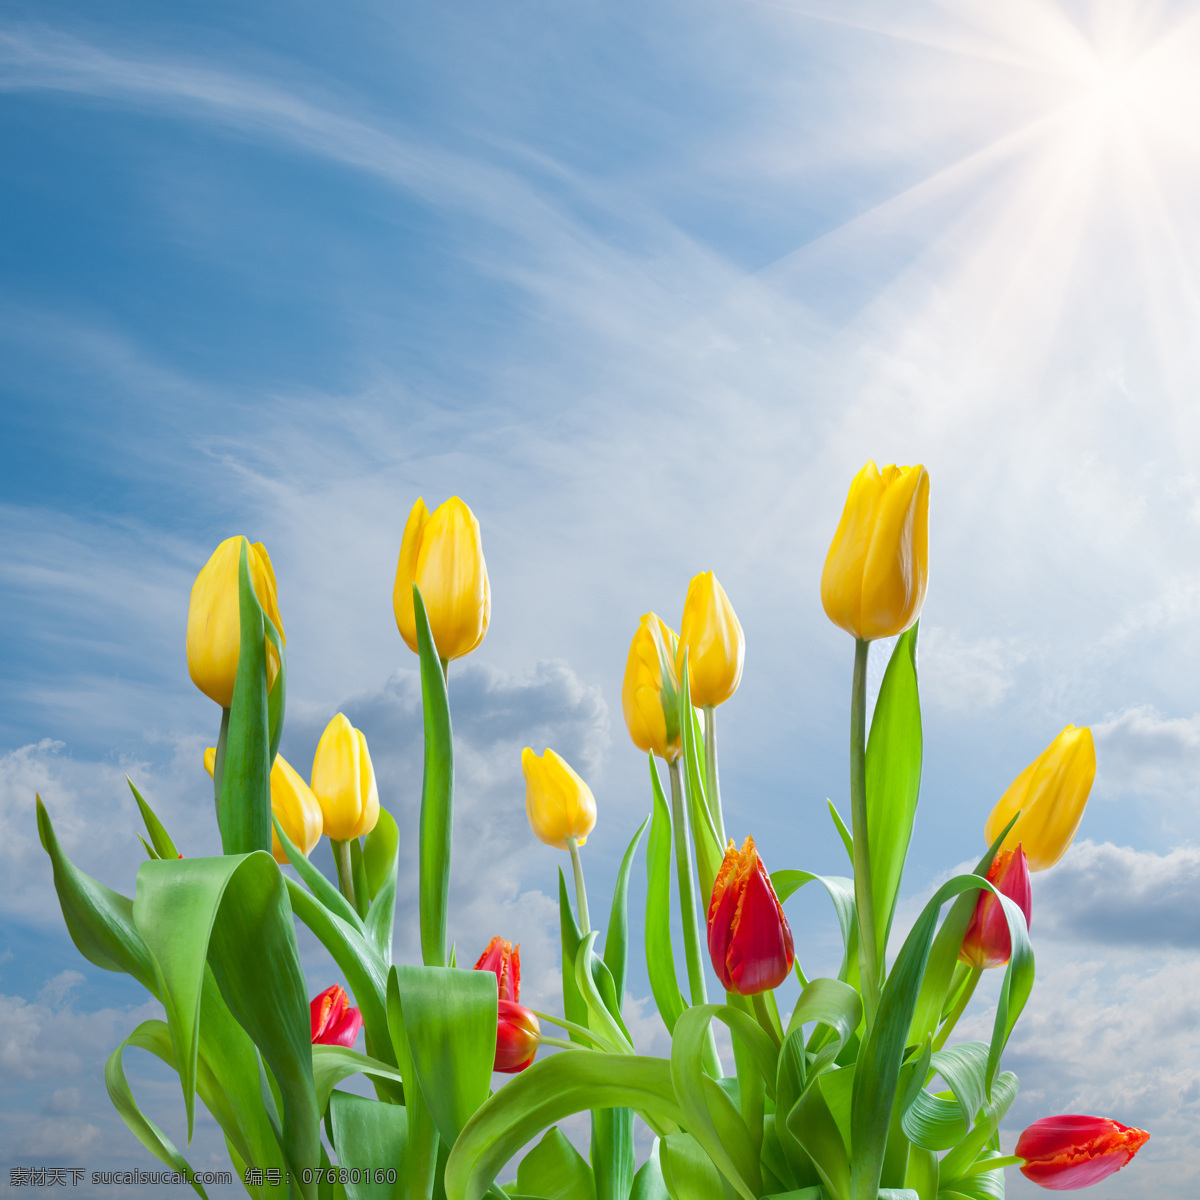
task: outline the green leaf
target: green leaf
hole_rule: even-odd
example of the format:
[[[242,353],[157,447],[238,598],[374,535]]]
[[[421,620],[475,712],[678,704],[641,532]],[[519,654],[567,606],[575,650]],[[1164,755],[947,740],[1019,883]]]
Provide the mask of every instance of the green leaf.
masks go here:
[[[499,1090],[471,1117],[449,1155],[445,1179],[448,1200],[481,1200],[505,1163],[538,1133],[574,1113],[596,1108],[629,1107],[637,1111],[657,1133],[673,1132],[683,1121],[671,1082],[669,1064],[664,1060],[641,1056],[611,1055],[585,1050],[562,1051],[537,1061]]]
[[[604,961],[611,973],[618,1001],[623,997],[625,988],[628,933],[628,883],[636,851],[650,818],[648,816],[639,827],[624,854],[615,884],[604,948]]]
[[[669,1032],[673,1031],[676,1022],[687,1006],[678,985],[671,935],[670,918],[672,831],[671,818],[652,753],[649,758],[652,787],[653,805],[647,852],[647,889],[645,927],[645,959],[652,992],[659,1012]]]
[[[396,1188],[382,1180],[375,1182],[376,1169],[400,1168],[407,1154],[407,1113],[404,1107],[379,1102],[335,1090],[331,1096],[329,1105],[334,1142],[340,1167],[352,1171],[356,1168],[366,1176],[356,1183],[348,1179],[344,1186],[347,1200],[389,1200]]]
[[[273,827],[289,862],[314,896],[332,913],[360,934],[364,932],[364,925],[358,914],[345,897],[293,843],[277,817],[272,813]]]
[[[603,996],[597,984],[597,975],[603,978],[608,969],[593,953],[592,947],[599,933],[593,929],[580,942],[575,954],[575,983],[588,1011],[587,1027],[599,1037],[605,1046],[614,1053],[630,1054],[634,1053],[632,1040],[619,1014],[612,1011],[615,1004],[611,987],[611,975],[608,979],[610,996]]]
[[[364,935],[333,914],[293,879],[285,878],[292,910],[329,952],[347,979],[356,1004],[362,1012],[369,1052],[387,1061],[391,1056],[391,1041],[385,1003],[387,987],[387,967]]]
[[[937,934],[921,984],[908,1041],[910,1045],[920,1044],[929,1035],[936,1032],[956,975],[959,951],[977,901],[977,893],[968,890],[959,895]],[[1003,840],[1018,818],[1018,813],[999,835],[975,867],[973,873],[985,877]]]
[[[991,1140],[1018,1091],[1017,1077],[1012,1072],[1003,1072],[996,1079],[992,1087],[990,1099],[976,1116],[974,1126],[969,1134],[941,1160],[940,1175],[943,1182],[957,1186],[956,1181],[962,1178],[974,1165],[979,1158],[987,1156],[991,1151],[984,1149]],[[997,1172],[1002,1180],[1002,1172]]]
[[[419,1085],[442,1139],[451,1146],[474,1111],[487,1099],[496,1049],[498,1012],[496,976],[491,972],[435,967],[398,966],[392,968],[399,996],[402,1019]]]
[[[572,908],[564,873],[559,867],[559,900],[564,1017],[578,1025],[588,1028],[588,1008],[576,982],[575,965],[578,949],[582,936]],[[579,1035],[571,1031],[571,1040],[583,1045],[591,1044]]]
[[[905,1187],[916,1192],[919,1200],[936,1200],[939,1181],[938,1159],[934,1153],[921,1147],[910,1145],[908,1151],[908,1157],[905,1176]]]
[[[660,1141],[660,1161],[664,1182],[671,1200],[713,1200],[723,1194],[721,1177],[696,1140],[687,1134],[681,1133],[667,1136]]]
[[[346,1047],[314,1044],[312,1048],[314,1085],[318,1111],[324,1113],[328,1105],[330,1095],[338,1083],[352,1075],[362,1073],[374,1078],[402,1083],[402,1075],[396,1067]]]
[[[831,1072],[819,1077],[817,1086],[807,1088],[786,1118],[787,1129],[791,1135],[803,1148],[820,1177],[831,1200],[846,1200],[850,1195],[850,1164],[845,1140],[825,1095],[825,1088],[834,1084],[833,1076],[840,1076],[852,1068],[844,1068],[837,1072]]]
[[[689,818],[695,848],[702,903],[706,910],[724,855],[724,849],[713,821],[705,790],[705,770],[703,760],[703,739],[695,709],[688,701],[689,696],[688,665],[685,660],[681,682],[681,727],[684,770]]]
[[[592,1110],[591,1160],[597,1200],[628,1200],[635,1173],[634,1114],[630,1108],[607,1108]]]
[[[422,957],[425,965],[443,967],[447,962],[446,927],[452,832],[454,778],[452,733],[446,680],[430,628],[427,612],[419,588],[413,583],[414,614],[418,640],[423,704],[424,740],[424,768],[419,833],[419,908]]]
[[[137,804],[158,858],[175,859],[179,857],[178,851],[169,835],[149,805],[144,799],[127,774],[126,779]]]
[[[553,1126],[548,1130],[536,1147],[525,1156],[518,1167],[517,1190],[523,1194],[542,1197],[546,1200],[595,1200],[596,1192],[591,1168],[557,1127]]]
[[[655,1138],[650,1154],[643,1166],[636,1173],[628,1200],[669,1200],[660,1164],[660,1140]]]
[[[228,1009],[256,1044],[281,1091],[284,1149],[295,1171],[314,1166],[319,1160],[318,1115],[313,1085],[308,1004],[283,877],[269,853],[257,852],[249,855],[148,862],[140,866],[132,916],[153,958],[183,1089],[190,1133],[193,1121],[200,1025],[200,1004],[207,958]]]
[[[738,1110],[717,1083],[703,1072],[702,1063],[709,1027],[714,1017],[723,1021],[752,1054],[769,1091],[774,1095],[776,1075],[776,1052],[769,1038],[750,1016],[730,1006],[700,1005],[689,1008],[678,1020],[672,1037],[671,1078],[687,1130],[719,1171],[746,1200],[754,1200],[762,1191],[758,1149]]]
[[[129,974],[158,999],[159,993],[152,956],[134,922],[133,901],[101,884],[75,867],[63,852],[44,804],[39,796],[35,799],[40,842],[52,861],[54,883],[68,931],[75,946],[88,961],[105,970]]]
[[[985,1087],[989,1089],[1004,1045],[1033,985],[1033,957],[1023,915],[1017,905],[979,875],[959,875],[946,882],[932,897],[911,930],[884,987],[875,1021],[858,1054],[854,1084],[852,1131],[853,1166],[851,1200],[868,1200],[876,1194],[899,1072],[940,909],[949,898],[984,888],[997,896],[1006,915],[1012,944],[1012,957],[1004,975],[989,1054]]]
[[[818,876],[806,871],[783,869],[771,874],[771,882],[781,904],[809,882],[818,882],[825,888],[834,906],[843,940],[844,954],[839,979],[845,981],[857,957],[857,924],[853,880],[835,876]]]
[[[239,562],[240,650],[221,769],[218,816],[224,853],[239,854],[271,849],[270,773],[272,762],[267,686],[266,628],[271,626],[254,591],[248,565],[249,542],[242,538]],[[284,655],[280,647],[280,675],[277,681],[282,686]]]
[[[789,1037],[802,1031],[803,1024],[815,1022],[826,1027],[830,1035],[818,1048],[813,1044],[814,1056],[805,1074],[813,1078],[834,1063],[842,1048],[847,1044],[862,1020],[862,1000],[855,989],[836,979],[818,978],[811,981],[804,989],[793,1011],[785,1036]]]
[[[392,967],[388,977],[386,999],[387,1018],[392,1048],[404,1082],[407,1119],[408,1153],[403,1172],[404,1185],[398,1192],[399,1196],[419,1198],[432,1196],[438,1173],[438,1133],[420,1084],[403,1018],[396,968]]]
[[[853,836],[832,801],[827,798],[827,804],[829,812],[845,848],[850,862],[853,868]]]
[[[193,1172],[190,1165],[163,1131],[140,1111],[124,1073],[122,1059],[125,1048],[132,1045],[150,1050],[174,1066],[170,1058],[170,1040],[167,1028],[161,1021],[147,1021],[138,1026],[110,1055],[105,1065],[105,1081],[109,1097],[125,1123],[143,1145],[160,1161],[189,1180],[195,1191],[207,1200],[207,1195],[202,1186],[193,1180]]]
[[[355,901],[359,917],[366,920],[370,903],[367,878],[363,855],[361,838],[350,838],[351,875],[354,887]]]
[[[397,823],[389,811],[381,806],[375,827],[365,838],[363,853],[367,879],[369,899],[373,902],[390,880],[394,889],[398,868],[398,854],[399,832]]]
[[[866,753],[865,778],[872,895],[876,922],[879,961],[883,962],[918,801],[922,764],[922,734],[916,665],[918,622],[898,638],[887,666],[872,717]]]

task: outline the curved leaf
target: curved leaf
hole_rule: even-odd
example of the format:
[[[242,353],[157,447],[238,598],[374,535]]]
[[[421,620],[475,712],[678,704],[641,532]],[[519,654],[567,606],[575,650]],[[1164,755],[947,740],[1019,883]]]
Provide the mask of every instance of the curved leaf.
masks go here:
[[[171,1065],[169,1032],[164,1022],[153,1020],[142,1023],[122,1042],[111,1053],[105,1065],[105,1083],[110,1098],[125,1123],[138,1139],[155,1157],[189,1181],[196,1192],[207,1200],[206,1193],[201,1185],[194,1181],[192,1168],[164,1132],[143,1114],[137,1104],[124,1073],[122,1059],[125,1048],[131,1045],[150,1050]]]
[[[360,934],[364,932],[364,925],[358,914],[343,895],[292,841],[276,815],[272,813],[273,827],[287,859],[313,895],[332,913]]]
[[[395,1192],[395,1186],[375,1179],[375,1172],[382,1168],[401,1168],[407,1152],[407,1111],[401,1106],[381,1103],[359,1096],[334,1090],[330,1098],[329,1108],[333,1139],[340,1168],[361,1171],[358,1183],[349,1178],[344,1185],[346,1200],[388,1200]]]
[[[354,1074],[362,1073],[372,1077],[403,1083],[402,1075],[397,1068],[372,1057],[365,1055],[346,1047],[314,1044],[312,1049],[314,1084],[318,1110],[323,1114],[328,1105],[330,1095],[338,1083]]]
[[[488,1096],[497,1038],[497,980],[493,972],[400,965],[392,968],[400,1003],[401,1015],[419,1085],[444,1143],[452,1146],[465,1123]]]
[[[671,1132],[683,1122],[671,1083],[669,1065],[665,1060],[631,1055],[610,1055],[584,1050],[558,1052],[534,1063],[493,1095],[468,1122],[451,1151],[446,1167],[445,1184],[448,1200],[481,1200],[503,1165],[539,1132],[572,1114],[594,1108],[631,1107],[659,1132]]]
[[[139,869],[132,916],[153,958],[185,1098],[190,1135],[193,1120],[200,1024],[200,1003],[207,959],[227,1006],[259,1049],[282,1093],[284,1147],[294,1170],[315,1166],[319,1160],[318,1115],[313,1085],[308,1003],[294,936],[291,911],[281,873],[270,854],[257,852],[248,855],[146,862]],[[245,954],[247,944],[256,947],[253,956]]]
[[[918,801],[922,764],[922,734],[916,662],[919,621],[898,638],[889,660],[873,712],[865,759],[865,778],[871,886],[876,923],[879,962],[883,962]]]
[[[673,1031],[676,1022],[687,1006],[678,985],[671,935],[670,916],[672,832],[670,811],[666,802],[652,753],[649,757],[653,805],[647,852],[647,888],[645,926],[645,957],[650,984],[657,1008],[669,1032]]]
[[[88,961],[105,970],[129,974],[158,999],[159,993],[153,959],[133,919],[133,901],[101,884],[75,867],[62,849],[45,806],[39,795],[35,801],[40,842],[52,861],[54,883],[68,931],[75,946]]]
[[[552,1126],[537,1145],[522,1160],[518,1167],[517,1188],[519,1193],[541,1197],[545,1200],[595,1200],[596,1192],[592,1169],[556,1126]]]
[[[446,928],[452,835],[454,781],[453,742],[446,680],[433,638],[425,605],[418,586],[413,583],[414,613],[418,641],[423,705],[424,763],[419,831],[419,909],[422,958],[426,965],[443,967],[448,963]]]
[[[946,882],[928,902],[908,936],[885,985],[874,1024],[863,1043],[857,1059],[854,1081],[852,1120],[852,1179],[851,1200],[873,1200],[876,1194],[900,1068],[923,974],[926,970],[940,907],[951,897],[985,888],[1000,900],[1008,924],[1013,952],[1003,980],[989,1053],[984,1086],[989,1090],[1004,1046],[1033,984],[1033,956],[1023,915],[1019,907],[984,878],[971,874],[957,876]]]
[[[672,1200],[711,1200],[723,1194],[721,1177],[695,1139],[684,1133],[667,1136],[660,1141],[660,1164],[666,1189]]]
[[[614,886],[613,897],[606,934],[603,958],[612,976],[618,1001],[622,1000],[625,988],[628,933],[628,890],[629,878],[637,848],[651,818],[647,817],[639,827],[631,841],[623,857]]]

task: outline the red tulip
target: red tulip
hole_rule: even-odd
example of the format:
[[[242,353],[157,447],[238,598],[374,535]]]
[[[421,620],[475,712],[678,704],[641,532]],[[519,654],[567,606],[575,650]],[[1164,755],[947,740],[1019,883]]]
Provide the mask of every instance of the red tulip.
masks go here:
[[[1150,1136],[1147,1132],[1104,1118],[1082,1115],[1063,1115],[1041,1118],[1022,1132],[1014,1152],[1027,1161],[1019,1168],[1028,1179],[1049,1190],[1073,1190],[1098,1183],[1130,1162]]]
[[[514,1001],[502,998],[498,1002],[498,1026],[494,1070],[505,1073],[517,1073],[528,1067],[534,1060],[540,1041],[540,1024],[536,1016],[528,1009]]]
[[[517,1001],[519,997],[520,981],[520,968],[519,945],[514,948],[512,943],[495,935],[475,965],[475,970],[489,970],[496,974],[498,983],[498,995],[501,1000]]]
[[[747,837],[739,854],[731,838],[715,882],[707,916],[709,951],[715,971],[726,990],[749,996],[776,987],[786,979],[794,963],[794,950],[791,930],[751,837]]]
[[[333,985],[310,1002],[311,1039],[313,1044],[335,1045],[349,1047],[353,1045],[363,1024],[363,1019],[359,1008],[350,1006],[347,994],[339,985]]]
[[[990,968],[1007,964],[1011,955],[1011,938],[1002,906],[995,896],[988,891],[979,896],[959,954],[960,960],[975,967]],[[1028,928],[1031,918],[1032,901],[1029,869],[1023,848],[1019,843],[1015,850],[998,852],[986,876],[1002,894],[1016,902],[1024,914]]]

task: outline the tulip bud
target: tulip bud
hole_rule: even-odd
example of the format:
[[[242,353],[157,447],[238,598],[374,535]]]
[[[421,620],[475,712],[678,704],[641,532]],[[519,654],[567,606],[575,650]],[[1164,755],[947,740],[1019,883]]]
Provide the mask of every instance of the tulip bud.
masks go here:
[[[714,970],[725,989],[747,997],[777,987],[786,979],[794,964],[794,948],[791,930],[752,837],[747,837],[739,854],[731,838],[715,882],[707,916],[709,951]]]
[[[1017,812],[1022,812],[1005,839],[1001,849],[1011,849],[1019,843],[1024,845],[1030,871],[1037,872],[1053,866],[1063,855],[1075,836],[1094,780],[1096,767],[1093,737],[1089,728],[1068,725],[1043,753],[1020,773],[994,807],[985,826],[985,838],[992,843]]]
[[[374,828],[378,818],[379,804],[376,781],[365,737],[360,731],[354,728],[343,714],[338,713],[328,724],[319,741],[314,758],[311,780],[311,788],[319,803],[323,816],[323,832],[333,840],[344,841],[367,834]]]
[[[830,620],[857,638],[869,641],[901,634],[917,620],[925,598],[928,579],[928,473],[922,465],[907,467],[885,466],[881,473],[870,461],[852,480],[847,500],[824,565],[821,586],[822,603]]]
[[[498,1072],[517,1073],[527,1068],[534,1060],[540,1041],[540,1024],[537,1017],[528,1009],[514,1001],[501,998],[498,1002],[498,1018],[497,1043],[493,1069]]]
[[[596,807],[593,795],[588,786],[563,758],[549,748],[539,757],[527,746],[522,752],[522,768],[526,782],[526,811],[530,825],[538,840],[560,849],[568,849],[568,838],[574,838],[579,846],[584,845],[596,822]]]
[[[980,969],[1006,965],[1012,954],[1011,937],[1003,907],[992,893],[984,892],[979,896],[959,954],[960,961]],[[998,851],[986,876],[1003,894],[1017,903],[1025,917],[1027,929],[1030,925],[1032,901],[1029,871],[1022,846],[1018,845],[1015,851]]]
[[[219,545],[197,577],[192,589],[187,623],[186,650],[190,677],[201,691],[224,708],[231,707],[240,651],[240,601],[239,568],[243,538],[235,535]],[[274,625],[282,643],[286,642],[277,604],[275,576],[269,556],[261,542],[249,546],[248,563],[252,585],[266,615]],[[268,688],[272,687],[278,671],[278,655],[273,645],[267,641]]]
[[[1049,1190],[1073,1190],[1096,1184],[1128,1164],[1149,1138],[1149,1133],[1109,1119],[1083,1115],[1062,1115],[1039,1119],[1023,1131],[1015,1148],[1015,1154],[1026,1160],[1019,1170],[1031,1181]]]
[[[634,744],[644,752],[652,752],[670,762],[676,759],[681,751],[680,714],[680,685],[675,666],[678,655],[678,636],[653,612],[642,616],[629,650],[622,689],[622,706],[627,727]]]
[[[446,661],[468,654],[482,642],[490,620],[490,586],[482,552],[479,524],[469,507],[458,497],[451,497],[430,514],[421,498],[414,504],[404,530],[393,592],[393,603],[398,629],[412,651],[419,652],[412,586],[415,582],[420,589],[438,655]]]
[[[311,1042],[317,1044],[352,1047],[363,1024],[363,1019],[359,1008],[350,1006],[347,994],[339,985],[332,985],[310,1002]]]
[[[487,970],[496,974],[498,985],[498,995],[501,1000],[517,1001],[519,997],[520,983],[520,967],[519,944],[515,949],[512,943],[498,936],[494,936],[475,965],[474,970]]]
[[[321,837],[323,820],[320,805],[308,785],[281,754],[277,754],[271,771],[270,780],[272,812],[278,819],[288,837],[305,856],[309,855]],[[272,854],[278,863],[286,864],[288,859],[272,826]],[[216,748],[208,747],[204,753],[204,766],[211,777],[214,773]]]
[[[720,705],[732,696],[740,682],[744,657],[744,633],[725,592],[713,571],[695,575],[689,584],[680,629],[676,669],[681,680],[685,655],[688,665],[690,699],[693,705],[700,707]]]

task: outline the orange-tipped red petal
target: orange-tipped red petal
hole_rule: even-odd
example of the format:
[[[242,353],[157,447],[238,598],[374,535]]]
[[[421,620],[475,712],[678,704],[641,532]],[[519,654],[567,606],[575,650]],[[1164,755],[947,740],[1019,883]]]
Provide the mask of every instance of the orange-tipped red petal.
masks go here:
[[[776,987],[786,978],[794,963],[794,950],[791,930],[751,837],[747,837],[739,854],[731,841],[715,883],[708,914],[708,943],[714,970],[726,990],[751,995]]]
[[[346,992],[338,985],[333,985],[310,1001],[311,1040],[313,1044],[352,1046],[363,1024],[363,1020],[359,1009],[350,1005]]]
[[[1147,1132],[1106,1118],[1073,1114],[1042,1118],[1027,1128],[1017,1142],[1015,1153],[1026,1160],[1020,1171],[1031,1181],[1048,1190],[1071,1190],[1094,1185],[1128,1164],[1150,1136]]]
[[[497,976],[499,1000],[519,1001],[520,979],[520,968],[519,947],[497,935],[493,937],[475,965],[474,969],[491,971]]]

